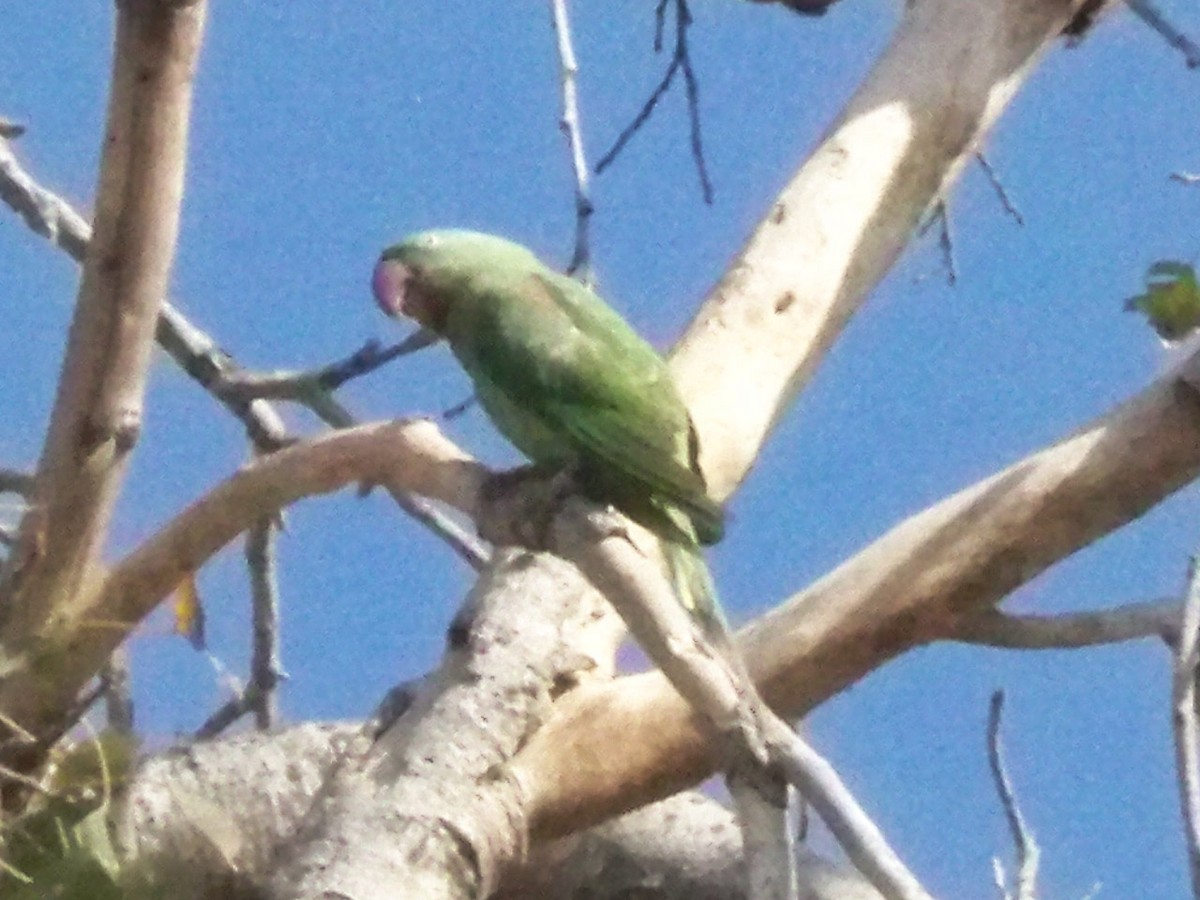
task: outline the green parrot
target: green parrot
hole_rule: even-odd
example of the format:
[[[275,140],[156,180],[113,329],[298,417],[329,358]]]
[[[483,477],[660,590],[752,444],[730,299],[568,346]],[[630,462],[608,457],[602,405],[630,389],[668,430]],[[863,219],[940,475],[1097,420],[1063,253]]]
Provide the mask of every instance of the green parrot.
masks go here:
[[[444,339],[472,380],[480,403],[498,429],[535,464],[569,468],[585,496],[611,505],[659,536],[668,577],[681,604],[705,624],[721,620],[715,588],[700,546],[717,542],[723,535],[723,510],[708,494],[698,463],[698,439],[691,418],[662,357],[592,290],[544,265],[529,249],[495,236],[458,229],[417,233],[384,251],[373,273],[373,291],[380,308],[391,317],[406,316],[422,326],[416,343]]]
[[[1163,341],[1169,344],[1179,342],[1200,327],[1200,286],[1195,269],[1191,265],[1169,260],[1161,260],[1150,266],[1146,276],[1147,291],[1125,301],[1125,310],[1142,312]]]

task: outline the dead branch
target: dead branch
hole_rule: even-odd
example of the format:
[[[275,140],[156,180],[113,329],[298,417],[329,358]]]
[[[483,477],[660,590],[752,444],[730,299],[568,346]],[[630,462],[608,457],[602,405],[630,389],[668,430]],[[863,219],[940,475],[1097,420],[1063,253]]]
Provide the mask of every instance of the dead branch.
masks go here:
[[[1016,891],[1011,900],[1036,900],[1036,883],[1040,857],[1040,849],[1029,829],[1020,810],[1005,763],[1000,738],[1000,726],[1005,692],[998,690],[991,696],[986,734],[989,766],[1016,851],[1017,858]],[[997,860],[996,866],[998,878],[1003,876],[1003,870]],[[1002,883],[1006,900],[1010,897]]]

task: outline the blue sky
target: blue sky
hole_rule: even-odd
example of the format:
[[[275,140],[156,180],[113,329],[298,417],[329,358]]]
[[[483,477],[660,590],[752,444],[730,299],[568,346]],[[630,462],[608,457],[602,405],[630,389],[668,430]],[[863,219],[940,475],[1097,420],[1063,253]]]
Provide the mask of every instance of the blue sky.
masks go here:
[[[1167,181],[1170,171],[1199,168],[1197,75],[1124,11],[1076,50],[1054,53],[995,132],[987,151],[1028,222],[1022,229],[1004,214],[979,168],[969,168],[952,201],[960,283],[947,287],[934,240],[918,240],[874,295],[771,440],[732,506],[733,526],[711,559],[730,617],[741,622],[779,602],[913,512],[1066,433],[1145,385],[1159,365],[1155,338],[1120,306],[1156,258],[1197,259],[1200,191]],[[180,249],[173,280],[176,303],[248,367],[314,366],[396,331],[372,305],[366,283],[379,248],[414,228],[459,225],[504,233],[563,264],[572,246],[572,183],[560,133],[557,65],[545,3],[368,1],[352,4],[214,4],[199,80]],[[1088,651],[1024,654],[955,647],[931,647],[889,665],[816,712],[808,727],[913,868],[939,896],[990,897],[990,857],[1011,852],[987,775],[982,731],[991,690],[1008,690],[1006,732],[1011,770],[1043,850],[1046,896],[1081,897],[1098,880],[1104,897],[1184,897],[1187,886],[1173,782],[1165,652],[1147,643]],[[666,347],[884,45],[900,4],[847,0],[819,22],[732,0],[695,0],[692,37],[715,205],[703,205],[689,158],[683,94],[675,92],[595,188],[594,253],[603,292],[646,336]],[[471,577],[465,568],[383,499],[346,496],[307,502],[290,512],[280,548],[287,670],[283,707],[290,720],[362,716],[392,682],[425,671],[438,657],[444,629]],[[92,195],[108,61],[111,5],[46,0],[5,11],[10,52],[0,57],[5,114],[30,126],[17,150],[41,181],[86,208]],[[48,410],[77,277],[73,266],[10,216],[0,215],[3,292],[0,464],[33,464]],[[111,538],[119,554],[247,457],[239,427],[160,355],[154,366],[146,427]],[[1187,556],[1200,541],[1194,489],[1186,490],[1130,527],[1047,572],[1009,600],[1010,608],[1050,613],[1178,592]],[[651,53],[653,4],[642,0],[573,4],[586,146],[594,161],[636,112],[667,62]],[[156,617],[133,641],[139,724],[158,741],[195,727],[223,696],[209,664]],[[350,386],[343,398],[363,420],[438,411],[465,398],[468,384],[443,350],[402,362]],[[243,671],[248,636],[245,579],[236,549],[203,572],[213,651],[234,671]],[[516,458],[475,411],[447,427],[465,447],[500,465]],[[1200,34],[1195,5],[1176,0],[1163,7]],[[291,414],[297,429],[316,430],[304,414]]]

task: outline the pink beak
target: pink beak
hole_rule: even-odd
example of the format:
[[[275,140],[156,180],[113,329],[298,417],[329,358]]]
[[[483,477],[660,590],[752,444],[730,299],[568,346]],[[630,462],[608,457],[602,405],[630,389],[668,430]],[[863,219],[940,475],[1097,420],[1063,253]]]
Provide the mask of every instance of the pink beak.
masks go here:
[[[404,303],[406,289],[409,278],[409,272],[403,264],[394,260],[381,259],[376,265],[372,279],[372,288],[375,299],[381,310],[388,316],[397,317],[405,314]]]

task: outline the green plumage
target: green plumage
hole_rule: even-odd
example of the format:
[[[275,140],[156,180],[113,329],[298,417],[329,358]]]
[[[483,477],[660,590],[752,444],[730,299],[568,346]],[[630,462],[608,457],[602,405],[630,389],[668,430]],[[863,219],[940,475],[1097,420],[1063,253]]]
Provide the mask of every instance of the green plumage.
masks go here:
[[[662,538],[668,575],[684,607],[706,616],[718,615],[715,591],[699,546],[721,539],[724,513],[708,495],[697,461],[698,445],[694,427],[663,359],[591,290],[543,265],[528,249],[497,237],[465,231],[437,231],[418,234],[384,251],[373,281],[378,302],[389,314],[408,316],[446,340],[475,385],[479,401],[499,430],[535,463],[571,466],[588,497],[615,506]]]

